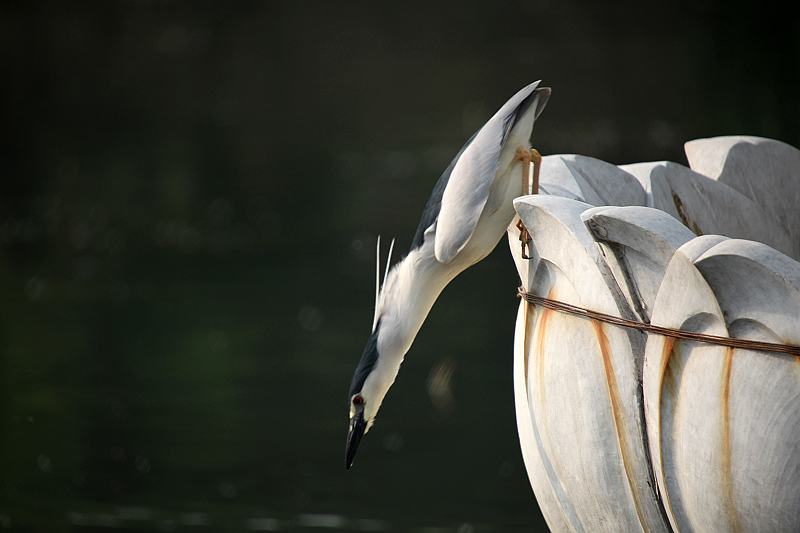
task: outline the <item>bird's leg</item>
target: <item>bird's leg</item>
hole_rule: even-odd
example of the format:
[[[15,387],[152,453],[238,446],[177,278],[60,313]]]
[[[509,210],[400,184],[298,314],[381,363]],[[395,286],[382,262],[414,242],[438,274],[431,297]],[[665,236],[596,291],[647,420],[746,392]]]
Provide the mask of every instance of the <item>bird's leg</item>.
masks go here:
[[[523,166],[522,179],[522,190],[523,194],[537,194],[539,187],[539,175],[542,158],[538,151],[532,148],[530,150],[519,147],[516,153],[516,160],[520,160]],[[529,232],[520,219],[516,225],[520,232],[519,239],[521,242],[521,253],[523,259],[530,259],[526,252],[526,246],[529,252],[531,239]],[[533,180],[531,181],[530,167],[533,163]]]
[[[522,194],[538,194],[539,173],[542,157],[536,149],[526,149],[521,147],[516,150],[515,161],[522,161]],[[533,182],[531,182],[531,175],[530,170],[531,162],[533,165]]]
[[[542,157],[536,149],[531,148],[530,150],[533,166],[533,179],[531,189],[531,194],[538,194],[539,186],[539,177]]]

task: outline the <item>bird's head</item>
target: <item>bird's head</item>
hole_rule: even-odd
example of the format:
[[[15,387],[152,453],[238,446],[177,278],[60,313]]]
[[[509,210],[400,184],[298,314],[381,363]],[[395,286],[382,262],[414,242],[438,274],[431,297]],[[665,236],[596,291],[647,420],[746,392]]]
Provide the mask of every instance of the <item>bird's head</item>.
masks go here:
[[[378,340],[381,325],[379,321],[375,330],[369,338],[360,362],[353,377],[349,392],[350,418],[346,448],[346,468],[349,469],[352,464],[359,445],[363,436],[373,424],[378,411],[383,400],[396,375],[396,371],[389,369],[385,363],[383,365],[379,355]]]
[[[390,271],[391,258],[394,245],[394,239],[389,248],[383,287],[380,282],[380,236],[376,248],[376,277],[375,310],[373,321],[373,329],[352,379],[348,395],[350,418],[346,448],[346,468],[349,469],[352,464],[361,439],[373,424],[383,399],[394,381],[409,343],[404,346],[400,340],[402,314],[396,306],[388,306],[394,310],[387,310],[386,301],[393,301],[393,291],[398,275],[397,269]]]

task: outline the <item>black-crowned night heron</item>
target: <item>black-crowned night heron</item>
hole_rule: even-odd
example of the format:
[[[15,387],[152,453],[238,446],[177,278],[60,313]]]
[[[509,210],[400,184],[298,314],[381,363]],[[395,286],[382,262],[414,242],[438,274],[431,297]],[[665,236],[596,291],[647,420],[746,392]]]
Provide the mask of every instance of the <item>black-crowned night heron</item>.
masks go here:
[[[372,333],[353,377],[349,391],[350,419],[346,450],[346,468],[350,468],[362,437],[372,425],[385,395],[394,381],[404,357],[440,292],[454,277],[489,254],[505,233],[514,216],[513,199],[527,192],[530,164],[541,159],[537,152],[530,150],[530,138],[534,122],[546,105],[550,92],[537,81],[519,91],[466,143],[437,182],[425,208],[408,255],[385,274],[382,288],[376,287],[376,302]]]

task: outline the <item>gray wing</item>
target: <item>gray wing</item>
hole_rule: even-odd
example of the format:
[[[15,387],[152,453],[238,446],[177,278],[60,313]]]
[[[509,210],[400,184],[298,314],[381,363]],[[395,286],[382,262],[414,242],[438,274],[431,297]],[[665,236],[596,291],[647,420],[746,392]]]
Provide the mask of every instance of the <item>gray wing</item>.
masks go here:
[[[448,181],[442,196],[441,207],[436,221],[435,254],[438,261],[448,263],[465,246],[473,232],[489,195],[490,187],[497,171],[499,156],[508,133],[513,125],[513,121],[525,99],[533,93],[541,81],[536,81],[518,92],[502,106],[500,110],[482,127],[457,160]]]

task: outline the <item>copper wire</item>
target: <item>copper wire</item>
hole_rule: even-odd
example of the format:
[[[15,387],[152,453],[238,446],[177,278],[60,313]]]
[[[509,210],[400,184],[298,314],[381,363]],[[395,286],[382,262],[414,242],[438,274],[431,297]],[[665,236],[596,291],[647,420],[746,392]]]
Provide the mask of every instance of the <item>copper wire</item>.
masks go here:
[[[522,286],[518,291],[518,296],[529,303],[553,310],[581,316],[607,323],[669,337],[690,340],[729,347],[789,354],[800,358],[800,346],[765,342],[711,335],[659,326],[622,318],[586,309],[580,307],[526,292]]]

